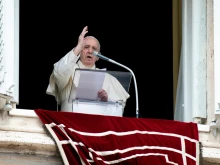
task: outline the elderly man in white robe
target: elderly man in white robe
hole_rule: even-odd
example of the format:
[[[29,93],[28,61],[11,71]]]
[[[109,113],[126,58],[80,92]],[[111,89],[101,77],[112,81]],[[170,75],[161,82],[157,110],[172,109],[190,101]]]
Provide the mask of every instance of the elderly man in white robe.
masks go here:
[[[61,111],[72,112],[72,104],[68,100],[70,94],[71,88],[77,89],[73,81],[76,68],[85,69],[90,69],[101,70],[94,64],[100,59],[92,53],[95,51],[100,52],[100,43],[95,37],[91,36],[85,36],[88,31],[88,26],[85,26],[78,39],[78,45],[74,48],[63,57],[59,61],[54,64],[54,68],[52,73],[50,77],[49,84],[46,91],[47,94],[55,96],[57,103],[61,105]],[[126,104],[126,101],[130,96],[120,83],[115,77],[111,76],[105,76],[103,87],[98,91],[97,95],[102,102],[115,101],[120,102],[124,108]]]

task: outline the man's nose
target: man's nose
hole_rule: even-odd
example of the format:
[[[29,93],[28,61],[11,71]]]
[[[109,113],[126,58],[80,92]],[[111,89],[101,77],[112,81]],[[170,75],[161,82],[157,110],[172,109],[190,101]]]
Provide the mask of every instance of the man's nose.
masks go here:
[[[93,51],[95,51],[91,48],[89,48],[88,52],[92,54],[93,54]]]

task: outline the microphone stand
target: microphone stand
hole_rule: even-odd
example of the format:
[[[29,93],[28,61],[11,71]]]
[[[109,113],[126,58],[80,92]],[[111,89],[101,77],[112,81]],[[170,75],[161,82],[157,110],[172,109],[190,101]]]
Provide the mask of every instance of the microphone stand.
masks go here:
[[[138,97],[138,92],[136,80],[135,76],[132,70],[124,65],[121,64],[102,55],[97,52],[94,52],[93,54],[98,57],[105,60],[120,66],[126,69],[131,72],[132,76],[133,76],[135,89],[136,103],[136,118],[139,118],[139,112]]]

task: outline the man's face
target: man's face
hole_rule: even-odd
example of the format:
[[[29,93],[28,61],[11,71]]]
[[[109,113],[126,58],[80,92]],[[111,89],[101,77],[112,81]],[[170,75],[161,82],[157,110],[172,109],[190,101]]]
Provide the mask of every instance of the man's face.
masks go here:
[[[93,55],[94,50],[95,51],[99,51],[99,45],[98,41],[94,38],[90,37],[86,37],[84,43],[85,41],[84,47],[81,52],[80,57],[81,62],[86,66],[91,67],[93,66],[98,59],[98,57]]]

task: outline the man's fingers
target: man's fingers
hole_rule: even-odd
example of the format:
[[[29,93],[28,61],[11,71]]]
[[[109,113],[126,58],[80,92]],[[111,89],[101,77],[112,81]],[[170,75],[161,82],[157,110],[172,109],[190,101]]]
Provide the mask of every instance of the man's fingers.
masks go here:
[[[83,29],[83,31],[87,31],[88,30],[88,26],[85,26]]]
[[[98,91],[98,95],[100,95],[104,92],[106,91],[103,89],[101,89]]]
[[[107,95],[104,95],[100,96],[101,100],[102,101],[107,101]]]
[[[105,97],[108,95],[106,93],[102,93],[98,95],[100,96],[98,97],[102,97],[100,98]]]
[[[85,27],[84,27],[82,32],[81,35],[81,36],[85,36],[85,35],[88,31],[88,26],[87,26]]]
[[[84,37],[87,32],[88,34],[88,31],[84,31],[86,32],[83,32],[82,36]]]
[[[83,46],[85,38],[83,37],[87,34],[85,33],[88,33],[88,27],[87,26],[85,27],[84,28],[80,35],[79,34],[78,43],[79,45]]]
[[[108,100],[108,96],[106,91],[102,89],[100,91],[99,89],[98,96],[99,97],[101,98],[101,101],[107,101]]]

